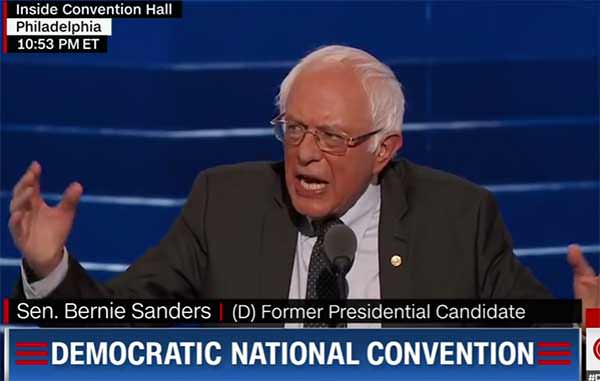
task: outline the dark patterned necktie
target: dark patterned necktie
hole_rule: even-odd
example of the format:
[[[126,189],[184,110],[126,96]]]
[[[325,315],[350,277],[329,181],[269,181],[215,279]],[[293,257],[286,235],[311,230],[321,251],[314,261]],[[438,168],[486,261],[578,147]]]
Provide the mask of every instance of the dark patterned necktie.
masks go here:
[[[309,264],[307,281],[306,300],[321,300],[336,301],[340,300],[338,288],[336,282],[336,277],[331,268],[331,264],[324,250],[324,235],[332,226],[343,223],[339,219],[335,218],[314,224],[317,235],[317,240],[313,247]],[[330,325],[326,323],[321,323],[305,322],[304,327],[329,327]]]

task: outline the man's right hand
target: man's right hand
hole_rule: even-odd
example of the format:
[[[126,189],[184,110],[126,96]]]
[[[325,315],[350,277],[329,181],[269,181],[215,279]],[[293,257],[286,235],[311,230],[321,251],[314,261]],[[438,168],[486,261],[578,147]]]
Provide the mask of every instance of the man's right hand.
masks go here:
[[[10,205],[10,213],[9,228],[16,246],[36,275],[43,278],[49,274],[61,262],[63,248],[72,227],[77,205],[83,192],[82,186],[78,182],[73,183],[64,191],[62,199],[59,204],[54,207],[48,206],[41,197],[40,188],[40,178],[42,171],[41,165],[34,161],[13,189],[13,194]]]

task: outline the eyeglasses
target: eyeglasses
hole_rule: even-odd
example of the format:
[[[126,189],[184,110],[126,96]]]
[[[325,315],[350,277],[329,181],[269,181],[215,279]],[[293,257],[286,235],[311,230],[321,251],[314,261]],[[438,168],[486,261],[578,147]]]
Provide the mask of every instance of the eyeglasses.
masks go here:
[[[270,122],[274,127],[275,134],[276,138],[285,144],[296,146],[300,145],[307,133],[311,133],[315,138],[318,146],[322,151],[337,155],[344,155],[349,147],[353,147],[359,145],[370,137],[376,134],[382,130],[381,128],[356,137],[352,137],[345,133],[340,131],[335,131],[327,128],[311,130],[306,126],[298,122],[285,120],[285,112],[275,118]]]

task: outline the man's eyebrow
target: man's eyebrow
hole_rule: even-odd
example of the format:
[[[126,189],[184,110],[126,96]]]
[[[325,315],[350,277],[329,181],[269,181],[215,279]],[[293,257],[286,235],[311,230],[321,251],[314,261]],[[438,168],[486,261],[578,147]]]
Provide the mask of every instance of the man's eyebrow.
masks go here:
[[[303,124],[301,125],[307,126],[306,123],[305,123],[298,118],[296,118],[293,114],[287,113],[285,113],[285,117],[284,119],[288,121],[292,121],[296,123]]]
[[[332,132],[343,132],[341,127],[335,124],[331,124],[333,125],[319,125],[315,127],[315,128],[323,130],[328,130]]]
[[[335,124],[330,125],[325,124],[321,125],[318,125],[314,127],[321,130],[328,130],[334,132],[343,132],[341,128]],[[286,118],[288,121],[297,123],[302,125],[308,128],[308,124],[298,118],[296,118],[293,114],[287,113],[286,114]]]

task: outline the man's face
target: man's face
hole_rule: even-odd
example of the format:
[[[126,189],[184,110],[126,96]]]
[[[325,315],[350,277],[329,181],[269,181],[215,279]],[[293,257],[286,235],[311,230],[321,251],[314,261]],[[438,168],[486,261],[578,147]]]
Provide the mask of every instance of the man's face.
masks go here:
[[[284,145],[286,176],[286,183],[294,208],[300,213],[314,219],[319,219],[330,216],[339,216],[352,206],[364,191],[374,175],[375,157],[369,150],[372,138],[354,147],[349,147],[344,156],[339,156],[322,151],[318,148],[315,135],[307,133],[299,146]],[[285,106],[287,120],[301,123],[311,129],[320,129],[340,131],[354,137],[373,131],[373,126],[368,99],[357,75],[348,66],[341,64],[326,64],[318,66],[305,68],[294,81],[289,93]]]

